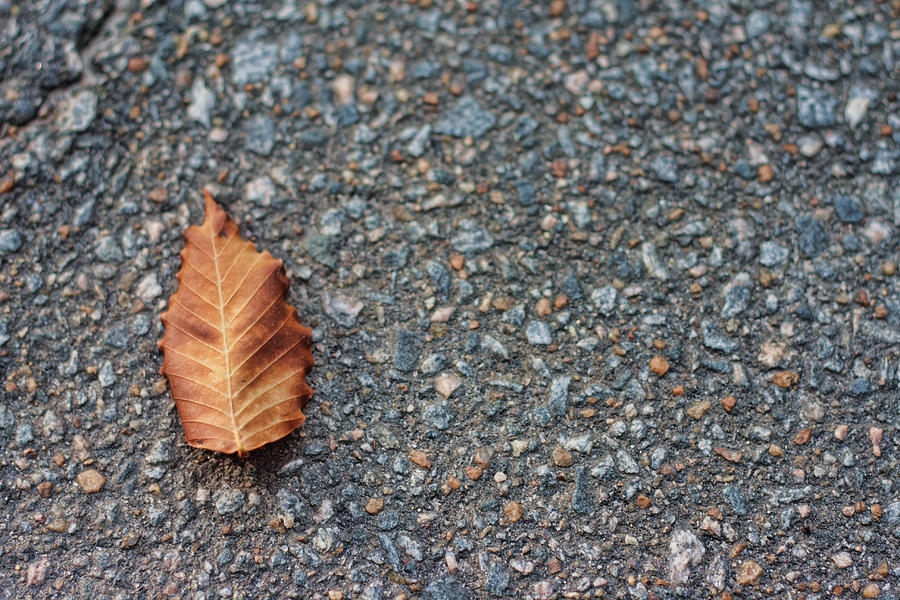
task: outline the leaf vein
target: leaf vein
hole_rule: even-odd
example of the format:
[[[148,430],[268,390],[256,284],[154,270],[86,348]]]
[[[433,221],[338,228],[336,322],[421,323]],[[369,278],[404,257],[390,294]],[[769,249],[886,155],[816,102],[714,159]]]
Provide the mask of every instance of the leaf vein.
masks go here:
[[[298,339],[273,360],[262,369],[255,374],[252,379],[245,384],[235,392],[233,397],[236,398],[247,386],[251,384],[292,350],[302,341],[299,338]]]

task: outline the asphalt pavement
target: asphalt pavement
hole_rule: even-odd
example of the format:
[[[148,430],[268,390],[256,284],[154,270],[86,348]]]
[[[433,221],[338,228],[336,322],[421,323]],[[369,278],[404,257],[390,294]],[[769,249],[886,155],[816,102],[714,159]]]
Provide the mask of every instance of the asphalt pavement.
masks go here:
[[[446,1],[0,0],[0,598],[356,599],[873,598],[900,598],[900,274],[900,5],[897,1],[555,0]],[[313,329],[312,396],[304,426],[242,459],[188,447],[165,378],[159,374],[160,315],[176,288],[183,229],[202,220],[204,187],[216,197],[248,238],[284,261],[301,321]]]

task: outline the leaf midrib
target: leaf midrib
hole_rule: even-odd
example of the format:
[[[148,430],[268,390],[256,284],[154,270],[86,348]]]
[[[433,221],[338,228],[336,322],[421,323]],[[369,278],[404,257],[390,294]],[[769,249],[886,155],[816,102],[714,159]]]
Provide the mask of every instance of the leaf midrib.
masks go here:
[[[230,364],[230,347],[228,339],[227,326],[225,311],[225,306],[222,289],[222,281],[219,264],[219,253],[216,247],[216,240],[217,234],[210,227],[210,242],[212,250],[214,254],[213,259],[216,275],[216,286],[219,300],[218,305],[218,309],[220,317],[223,347],[222,350],[225,364],[226,386],[226,393],[229,404],[229,416],[231,420],[232,429],[238,453],[243,452],[243,445],[241,441],[237,424],[235,412],[234,399],[231,388],[231,382],[232,374]]]

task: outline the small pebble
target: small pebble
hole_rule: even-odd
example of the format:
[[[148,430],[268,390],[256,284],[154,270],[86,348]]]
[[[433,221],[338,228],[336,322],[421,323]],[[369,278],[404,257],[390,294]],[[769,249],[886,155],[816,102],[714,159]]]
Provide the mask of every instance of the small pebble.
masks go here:
[[[85,493],[95,493],[100,491],[104,486],[106,482],[106,478],[100,472],[95,469],[88,469],[78,474],[77,481],[79,485]]]
[[[667,360],[663,356],[657,355],[652,358],[650,362],[650,371],[655,374],[661,377],[665,375],[668,371],[670,366]]]
[[[456,375],[452,373],[445,373],[435,378],[434,381],[435,388],[438,394],[443,398],[449,398],[455,390],[459,388],[461,384],[461,379]]]
[[[555,465],[559,467],[569,467],[573,464],[573,460],[571,452],[562,447],[557,446],[552,453],[552,459]]]
[[[722,398],[721,403],[723,407],[726,412],[731,412],[736,404],[736,398],[732,395]]]
[[[763,573],[763,569],[759,563],[753,560],[747,560],[742,563],[737,574],[737,580],[740,585],[754,585]]]
[[[481,468],[486,469],[490,464],[494,452],[490,448],[484,447],[480,447],[475,450],[473,457],[473,462]]]
[[[877,584],[873,583],[868,583],[862,591],[862,596],[865,598],[877,598],[880,594],[880,589]]]
[[[710,400],[704,399],[705,400],[698,401],[694,403],[685,411],[687,415],[697,420],[701,419],[704,414],[712,405]]]
[[[373,515],[380,513],[383,510],[385,502],[384,503],[384,498],[378,497],[371,497],[367,502],[365,507],[365,511],[370,514]]]
[[[840,569],[846,568],[852,565],[852,558],[850,554],[846,551],[842,551],[831,556],[832,560],[837,568]]]
[[[780,371],[774,374],[771,381],[777,386],[784,389],[788,389],[799,382],[799,376],[796,372],[784,370],[786,371]]]
[[[509,501],[504,507],[504,511],[510,523],[514,523],[520,520],[523,515],[523,508],[521,504],[515,501]]]
[[[730,462],[737,463],[741,462],[742,458],[742,453],[734,450],[719,446],[719,447],[714,448],[714,452],[718,455],[724,459]]]
[[[431,464],[425,453],[419,450],[410,450],[409,455],[409,459],[415,464],[425,469],[431,469]]]

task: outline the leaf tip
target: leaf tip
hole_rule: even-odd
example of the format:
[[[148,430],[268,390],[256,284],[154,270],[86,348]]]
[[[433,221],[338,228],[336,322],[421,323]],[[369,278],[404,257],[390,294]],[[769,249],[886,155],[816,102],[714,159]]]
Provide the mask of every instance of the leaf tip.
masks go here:
[[[221,210],[216,202],[213,197],[208,190],[204,188],[203,191],[205,203],[205,212],[207,220],[212,215],[218,210]]]

